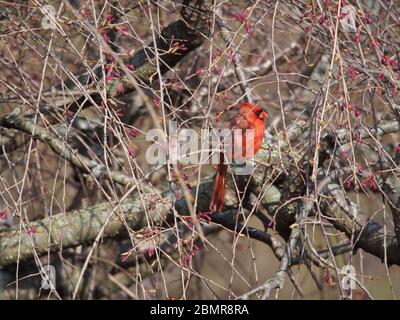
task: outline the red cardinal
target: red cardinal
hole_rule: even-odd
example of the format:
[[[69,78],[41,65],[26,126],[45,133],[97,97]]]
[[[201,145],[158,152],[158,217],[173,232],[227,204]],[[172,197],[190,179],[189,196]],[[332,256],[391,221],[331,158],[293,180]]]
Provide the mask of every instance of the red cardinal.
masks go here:
[[[238,160],[241,159],[248,159],[255,155],[261,146],[264,137],[265,125],[264,119],[268,116],[266,112],[263,112],[262,108],[259,106],[247,103],[240,105],[240,110],[228,124],[227,127],[231,129],[242,129],[242,139],[238,139],[239,141],[233,141],[233,155],[227,155],[228,159]],[[220,153],[220,162],[218,165],[217,173],[210,205],[210,210],[214,212],[221,212],[224,206],[225,186],[225,182],[227,170],[227,164],[224,163],[224,154]],[[254,129],[254,135],[250,134],[246,135],[246,129]],[[252,144],[253,142],[254,145],[251,151],[246,149],[246,145]]]

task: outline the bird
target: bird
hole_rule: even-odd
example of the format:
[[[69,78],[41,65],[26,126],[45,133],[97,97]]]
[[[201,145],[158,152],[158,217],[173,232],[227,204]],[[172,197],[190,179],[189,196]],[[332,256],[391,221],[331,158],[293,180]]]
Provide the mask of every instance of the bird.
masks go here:
[[[225,123],[225,127],[229,128],[230,130],[241,129],[242,139],[235,139],[235,135],[233,135],[233,153],[226,156],[230,160],[248,159],[252,157],[257,153],[261,146],[263,141],[266,124],[264,119],[268,117],[268,115],[260,106],[249,103],[244,103],[239,106],[239,110],[229,122]],[[225,157],[223,152],[221,152],[215,180],[209,209],[213,212],[221,212],[224,206],[225,188],[225,184],[227,169],[227,165],[225,162]],[[246,134],[246,130],[250,129],[254,129],[254,134]],[[252,143],[253,143],[253,148],[245,148]]]

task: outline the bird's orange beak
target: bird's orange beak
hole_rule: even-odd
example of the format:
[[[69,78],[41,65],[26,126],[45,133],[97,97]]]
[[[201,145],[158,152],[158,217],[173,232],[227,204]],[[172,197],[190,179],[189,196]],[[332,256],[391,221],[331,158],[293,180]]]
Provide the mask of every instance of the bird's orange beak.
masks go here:
[[[259,116],[259,118],[263,120],[264,119],[268,117],[268,114],[265,112],[261,112]]]

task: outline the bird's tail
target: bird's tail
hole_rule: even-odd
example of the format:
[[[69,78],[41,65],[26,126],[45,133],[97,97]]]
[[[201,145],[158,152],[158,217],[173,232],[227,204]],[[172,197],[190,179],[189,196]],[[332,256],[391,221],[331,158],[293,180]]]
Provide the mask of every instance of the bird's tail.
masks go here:
[[[223,153],[221,153],[220,162],[218,165],[217,172],[214,185],[212,196],[210,204],[210,210],[213,212],[220,212],[222,211],[224,207],[225,187],[225,183],[227,170],[227,166],[224,162],[224,157]]]

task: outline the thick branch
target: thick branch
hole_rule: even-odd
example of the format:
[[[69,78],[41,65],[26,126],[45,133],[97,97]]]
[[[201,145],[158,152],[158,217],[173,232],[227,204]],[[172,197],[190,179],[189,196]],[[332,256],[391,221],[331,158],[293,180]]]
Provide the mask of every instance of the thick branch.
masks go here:
[[[336,184],[332,183],[327,186],[328,191],[327,194],[334,197],[334,201],[324,201],[321,207],[324,213],[331,218],[330,221],[337,229],[345,233],[350,240],[355,235],[354,249],[360,248],[384,261],[386,255],[387,263],[390,265],[395,264],[400,266],[400,247],[395,235],[391,233],[384,234],[382,231],[382,226],[370,219],[363,213],[359,209],[355,203],[351,202],[340,187]]]

